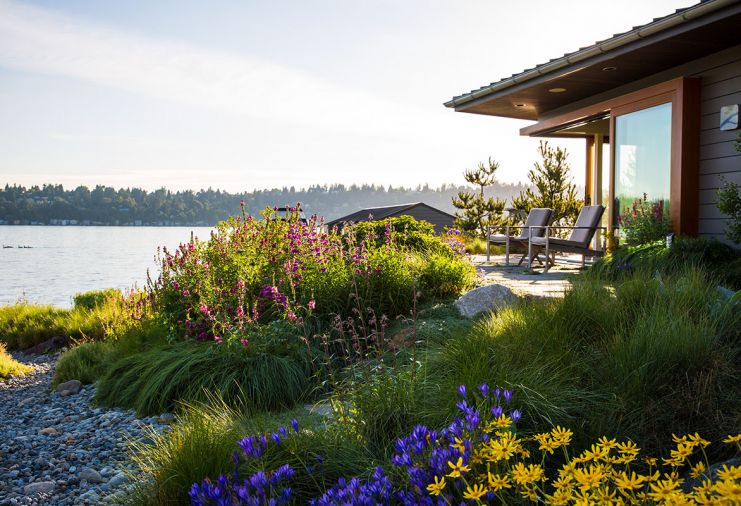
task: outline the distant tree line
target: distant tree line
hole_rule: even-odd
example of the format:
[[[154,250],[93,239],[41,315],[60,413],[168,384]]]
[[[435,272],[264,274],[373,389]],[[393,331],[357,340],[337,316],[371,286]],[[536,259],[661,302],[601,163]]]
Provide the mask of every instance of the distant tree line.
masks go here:
[[[163,188],[151,192],[136,187],[117,189],[100,185],[92,189],[82,185],[68,191],[61,185],[30,186],[6,185],[0,192],[0,224],[121,225],[170,225],[209,226],[240,212],[240,203],[244,201],[246,212],[255,215],[267,207],[280,207],[302,203],[306,216],[315,214],[329,220],[340,217],[363,208],[417,202],[422,202],[453,214],[452,198],[460,192],[472,189],[466,186],[445,185],[435,188],[425,185],[411,188],[376,185],[317,185],[306,188],[287,187],[240,193],[231,193],[211,189],[195,191],[190,190],[174,192]],[[497,183],[487,189],[487,195],[509,201],[525,189],[525,185]]]

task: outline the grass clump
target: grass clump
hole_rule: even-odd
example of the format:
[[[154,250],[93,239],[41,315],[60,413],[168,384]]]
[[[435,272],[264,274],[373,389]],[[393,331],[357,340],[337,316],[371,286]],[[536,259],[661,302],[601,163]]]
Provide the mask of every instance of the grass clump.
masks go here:
[[[264,465],[267,469],[289,463],[298,471],[291,484],[296,504],[305,504],[309,498],[315,497],[346,473],[363,473],[374,464],[372,458],[353,434],[327,424],[324,417],[312,414],[301,408],[279,413],[257,413],[249,414],[231,407],[215,396],[204,404],[183,404],[177,422],[170,431],[160,434],[151,433],[149,443],[134,443],[132,458],[145,476],[128,503],[137,506],[173,505],[187,503],[190,486],[208,476],[217,476],[222,473],[229,474],[234,470],[232,457],[235,452],[241,452],[237,442],[249,434],[268,434],[282,426],[290,427],[291,420],[296,420],[300,429],[280,446],[273,445],[260,462],[242,463],[240,467],[246,472],[253,472]],[[309,470],[321,471],[313,474]]]
[[[5,345],[0,342],[0,380],[4,380],[11,376],[21,376],[33,371],[33,368],[15,360],[7,353]]]
[[[89,341],[77,345],[62,354],[56,366],[52,383],[53,386],[74,379],[78,380],[85,384],[94,383],[105,370],[115,352],[113,344],[105,341]]]
[[[202,401],[208,392],[218,392],[228,404],[235,405],[242,403],[251,408],[272,409],[288,408],[307,397],[312,389],[312,370],[309,358],[300,354],[290,355],[269,353],[213,344],[177,343],[124,357],[112,364],[101,378],[96,393],[96,400],[102,404],[132,408],[140,415],[151,415],[174,409],[178,401]]]

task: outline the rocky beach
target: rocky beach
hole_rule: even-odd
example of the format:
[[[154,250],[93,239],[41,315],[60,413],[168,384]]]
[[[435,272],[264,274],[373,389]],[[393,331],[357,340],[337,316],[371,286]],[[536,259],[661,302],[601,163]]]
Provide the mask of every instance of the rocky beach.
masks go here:
[[[15,354],[14,358],[33,367],[34,371],[28,375],[0,381],[0,506],[25,505],[117,504],[132,489],[136,480],[135,466],[128,457],[128,448],[132,440],[147,440],[151,429],[159,432],[166,428],[172,416],[137,418],[133,412],[99,407],[91,404],[95,386],[72,381],[53,389],[51,383],[58,354],[34,356]]]

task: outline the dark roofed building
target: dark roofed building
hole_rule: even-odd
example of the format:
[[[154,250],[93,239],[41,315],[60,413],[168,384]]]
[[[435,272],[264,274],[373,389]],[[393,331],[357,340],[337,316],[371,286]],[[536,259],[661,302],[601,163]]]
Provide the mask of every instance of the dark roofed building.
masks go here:
[[[326,224],[329,228],[336,226],[341,227],[346,223],[355,223],[363,221],[371,221],[402,216],[410,216],[417,220],[429,222],[434,226],[435,232],[439,234],[443,232],[444,228],[453,226],[454,216],[440,210],[432,207],[424,203],[413,203],[363,209],[348,215],[331,221]]]

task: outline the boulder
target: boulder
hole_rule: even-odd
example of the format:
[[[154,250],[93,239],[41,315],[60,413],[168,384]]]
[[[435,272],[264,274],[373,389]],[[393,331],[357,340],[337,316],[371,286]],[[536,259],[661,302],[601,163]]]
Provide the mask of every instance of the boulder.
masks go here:
[[[62,397],[75,394],[79,393],[79,392],[82,387],[82,383],[78,380],[72,380],[62,383],[57,386],[57,390]]]
[[[168,425],[173,424],[175,421],[175,417],[173,414],[169,413],[164,413],[158,417],[157,421],[159,424],[163,424]]]
[[[489,285],[481,286],[462,295],[454,304],[462,316],[472,318],[484,312],[492,311],[496,311],[508,306],[519,299],[508,287],[498,284],[491,284]]]
[[[55,490],[56,486],[56,482],[52,481],[40,481],[33,483],[29,484],[24,487],[24,494],[28,496],[39,494],[50,494]]]
[[[84,480],[90,483],[102,483],[106,481],[97,471],[91,468],[85,467],[79,472],[79,478],[82,482]]]
[[[56,351],[67,346],[68,344],[68,338],[61,336],[53,336],[53,337],[34,346],[26,350],[25,349],[25,353],[32,354],[44,354]]]

